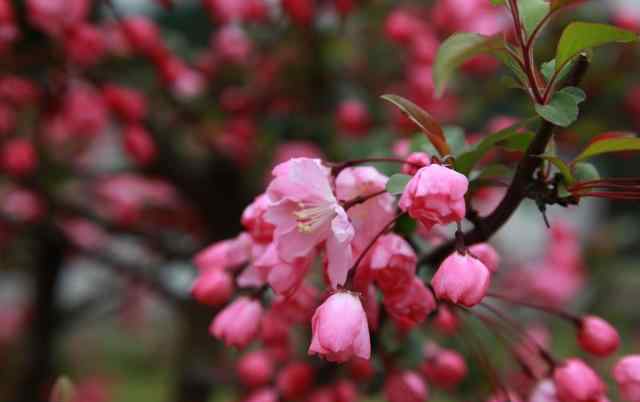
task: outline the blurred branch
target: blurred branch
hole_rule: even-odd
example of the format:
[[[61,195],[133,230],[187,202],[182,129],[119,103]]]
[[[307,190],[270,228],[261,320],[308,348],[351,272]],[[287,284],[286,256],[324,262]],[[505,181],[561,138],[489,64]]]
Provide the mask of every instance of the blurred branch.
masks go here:
[[[544,153],[553,135],[555,127],[551,122],[543,121],[534,138],[527,149],[517,168],[513,179],[503,199],[491,214],[479,220],[473,229],[463,234],[464,241],[467,246],[486,241],[490,239],[509,219],[524,199],[528,197],[529,189],[534,173],[542,165],[542,159],[536,156]],[[437,265],[455,250],[456,241],[452,240],[440,246],[419,260],[419,264]],[[586,56],[580,56],[568,78],[566,85],[575,87],[579,84],[587,70],[589,62]]]

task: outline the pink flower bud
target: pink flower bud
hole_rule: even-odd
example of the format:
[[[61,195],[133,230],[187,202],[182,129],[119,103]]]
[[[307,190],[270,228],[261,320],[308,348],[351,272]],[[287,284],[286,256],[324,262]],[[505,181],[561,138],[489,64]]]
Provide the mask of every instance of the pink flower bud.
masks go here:
[[[466,210],[464,197],[468,187],[468,181],[465,176],[453,170],[437,164],[432,164],[419,170],[407,185],[399,201],[399,207],[404,211],[408,212],[411,217],[418,220],[428,229],[437,224],[446,224],[459,221],[464,218]]]
[[[434,326],[441,332],[445,334],[450,335],[456,333],[459,328],[460,324],[459,319],[455,313],[450,310],[447,306],[441,304],[438,306],[438,310],[436,315],[433,321]]]
[[[433,356],[429,356],[421,368],[423,373],[430,382],[442,388],[449,389],[456,386],[467,374],[467,367],[464,359],[460,354],[455,351],[447,349],[441,349],[436,351]]]
[[[468,307],[472,307],[481,302],[490,284],[490,272],[486,266],[479,260],[469,255],[461,255],[457,251],[445,259],[432,279],[432,285],[438,299],[445,300]]]
[[[239,348],[243,348],[251,342],[257,333],[260,326],[260,320],[263,313],[263,309],[259,301],[251,299],[247,297],[240,297],[228,306],[217,315],[209,328],[209,333],[221,340],[230,346],[234,346]]]
[[[597,356],[605,357],[613,353],[618,348],[620,340],[618,333],[615,328],[610,325],[607,321],[595,316],[587,316],[582,319],[578,335],[578,341],[582,349]]]
[[[225,271],[219,269],[217,270],[210,270],[202,272],[194,282],[191,291],[194,298],[200,303],[212,306],[218,306],[227,302],[233,293],[233,282],[231,276]]]
[[[153,21],[145,17],[137,16],[124,19],[121,27],[127,40],[130,44],[137,52],[142,54],[155,60],[165,57],[167,52],[162,42],[158,28]]]
[[[385,294],[384,303],[385,308],[389,314],[400,327],[402,330],[407,330],[424,321],[429,314],[435,310],[437,306],[432,293],[424,284],[421,279],[417,277],[413,277],[409,282],[409,286],[405,290],[391,294]]]
[[[114,85],[106,85],[103,90],[103,95],[107,106],[123,120],[129,122],[138,122],[146,117],[147,113],[147,101],[143,94],[136,90]]]
[[[123,132],[125,149],[130,157],[139,165],[143,166],[147,165],[153,161],[157,154],[157,149],[150,135],[143,126],[133,124],[126,127]]]
[[[557,394],[555,384],[550,379],[545,379],[537,384],[533,389],[529,397],[529,402],[558,402]]]
[[[640,355],[629,355],[619,360],[613,368],[613,376],[618,386],[621,395],[624,400],[632,402],[640,402]]]
[[[361,100],[351,99],[342,102],[338,107],[336,115],[337,125],[340,130],[349,136],[358,137],[366,134],[371,125],[371,119],[366,106]]]
[[[244,30],[240,26],[230,24],[230,25],[225,26],[218,31],[214,33],[211,39],[211,46],[222,59],[228,62],[239,64],[246,64],[251,54],[252,48],[252,42]]]
[[[272,360],[268,353],[264,351],[258,350],[244,355],[238,362],[236,366],[237,373],[242,383],[251,388],[254,388],[266,385],[271,381],[274,373],[274,368]]]
[[[300,362],[293,362],[284,367],[278,375],[276,382],[278,390],[283,398],[287,400],[299,400],[307,393],[313,382],[313,368],[308,363]]]
[[[5,214],[21,222],[35,222],[42,218],[46,210],[46,208],[42,200],[33,192],[25,189],[18,188],[8,191],[7,193],[0,196],[1,203],[0,204],[0,210]]]
[[[417,373],[412,371],[405,371],[402,372],[391,374],[387,379],[384,385],[384,393],[385,397],[388,402],[425,402],[428,398],[429,394],[427,385]]]
[[[89,67],[98,63],[105,53],[106,45],[102,32],[92,25],[87,23],[81,23],[73,26],[65,32],[64,44],[66,53],[69,60],[78,65],[84,67]]]
[[[230,269],[237,268],[248,261],[251,254],[252,240],[246,233],[242,233],[236,238],[225,240],[214,243],[203,250],[196,254],[193,260],[194,265],[201,271],[212,269]]]
[[[269,200],[265,193],[255,198],[254,202],[245,209],[242,215],[241,221],[246,230],[256,242],[263,243],[271,242],[273,238],[274,225],[265,220],[264,215],[269,205]]]
[[[486,243],[480,243],[469,247],[470,254],[474,256],[478,259],[492,272],[496,272],[498,268],[500,261],[500,257],[494,248],[490,244]]]
[[[385,34],[388,40],[400,44],[408,44],[416,33],[420,30],[420,26],[421,24],[419,20],[407,10],[398,9],[389,14],[385,22],[384,29]]]
[[[554,369],[553,378],[557,391],[558,399],[563,402],[588,402],[595,401],[604,396],[605,387],[602,381],[594,371],[580,359],[576,358],[570,358]]]
[[[38,100],[40,96],[40,92],[37,86],[36,86],[29,80],[16,76],[9,75],[0,78],[0,98],[9,102],[18,109],[28,105],[32,104]]]
[[[402,173],[409,175],[414,175],[423,167],[430,165],[431,160],[428,154],[421,152],[414,152],[409,155],[406,159],[407,163],[402,165]]]
[[[33,145],[28,139],[18,138],[7,142],[4,145],[0,151],[0,165],[9,175],[16,176],[26,176],[32,174],[37,167],[38,161],[36,151]]]
[[[416,270],[417,257],[409,243],[400,236],[393,234],[383,235],[377,242],[370,256],[370,265],[375,279],[382,292],[386,294],[396,293],[411,286]]]
[[[304,27],[309,26],[312,22],[315,13],[314,6],[314,0],[282,0],[281,4],[284,11],[295,24]]]
[[[278,402],[278,396],[277,391],[273,388],[269,387],[265,387],[252,392],[242,402]]]
[[[375,368],[371,360],[358,358],[353,358],[349,363],[349,372],[351,376],[354,380],[359,381],[365,382],[371,380],[375,374]]]
[[[353,382],[345,380],[339,380],[335,385],[333,390],[334,394],[334,402],[356,402],[358,398],[358,392],[356,386]]]
[[[339,362],[345,362],[354,356],[366,359],[370,358],[370,342],[367,318],[360,300],[357,296],[347,292],[336,292],[317,308],[312,319],[312,339],[308,354],[318,354],[330,361]]]

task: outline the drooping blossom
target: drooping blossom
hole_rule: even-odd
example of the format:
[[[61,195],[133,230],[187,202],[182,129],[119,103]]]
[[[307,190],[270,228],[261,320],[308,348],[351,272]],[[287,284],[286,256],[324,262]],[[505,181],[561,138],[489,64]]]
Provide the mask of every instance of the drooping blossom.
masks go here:
[[[264,218],[275,226],[274,239],[279,256],[285,261],[290,262],[297,258],[307,256],[316,247],[324,243],[328,262],[327,273],[332,288],[345,283],[352,260],[351,242],[355,234],[354,229],[345,211],[336,198],[331,187],[329,170],[321,164],[320,159],[296,158],[275,167],[273,173],[275,177],[267,189],[270,204]]]
[[[244,211],[242,215],[241,221],[246,230],[256,242],[267,243],[273,239],[274,226],[265,219],[265,214],[269,205],[269,201],[266,194],[262,194],[255,198],[255,199]]]
[[[431,162],[429,155],[423,152],[414,152],[406,157],[406,162],[402,166],[402,173],[409,175],[414,175],[423,167],[428,166]]]
[[[271,357],[265,350],[256,350],[246,354],[239,359],[236,365],[236,371],[242,383],[251,388],[255,388],[267,385],[271,380],[274,374],[274,365]]]
[[[421,371],[430,382],[440,387],[447,389],[454,387],[463,380],[467,373],[467,366],[463,357],[457,352],[451,349],[437,348],[433,353],[429,353],[421,367]]]
[[[468,181],[465,176],[453,170],[438,164],[432,164],[419,170],[407,185],[400,199],[399,206],[402,210],[408,212],[411,217],[418,220],[429,229],[437,224],[446,224],[459,221],[464,218],[466,210],[464,196],[468,187]]]
[[[368,359],[370,355],[370,338],[367,318],[360,300],[353,294],[343,291],[332,294],[316,311],[312,319],[312,339],[308,354],[317,354],[330,361],[339,362],[344,362],[354,357]]]
[[[457,252],[455,252],[445,259],[432,279],[432,285],[438,299],[445,300],[468,307],[472,307],[481,302],[485,295],[490,283],[490,271],[480,260],[470,255],[463,255]]]
[[[492,272],[496,272],[498,268],[500,261],[500,257],[496,250],[490,244],[486,243],[480,243],[469,247],[469,253],[474,256],[478,259]]]
[[[554,369],[553,378],[559,400],[563,402],[586,402],[597,401],[604,396],[605,386],[594,370],[578,358],[570,358]]]
[[[385,295],[400,292],[410,287],[416,272],[417,257],[409,243],[400,236],[392,233],[392,234],[383,235],[376,243],[371,253],[369,265],[378,286],[382,290]]]
[[[384,305],[386,310],[402,330],[408,330],[424,321],[428,315],[436,309],[437,305],[432,293],[424,284],[422,280],[418,277],[414,277],[408,282],[408,286],[402,291],[384,295]]]
[[[636,402],[640,401],[640,355],[628,355],[624,357],[617,362],[613,369],[613,376],[618,386],[621,395],[624,400],[631,402]]]
[[[600,317],[590,315],[582,318],[578,334],[578,341],[582,349],[597,356],[605,357],[613,353],[618,347],[620,342],[620,338],[616,329]]]
[[[230,275],[222,269],[211,269],[201,273],[193,283],[191,291],[194,298],[200,303],[212,306],[217,306],[222,305],[229,300],[234,290],[233,281]]]
[[[210,333],[230,346],[234,346],[240,348],[247,346],[255,337],[260,327],[260,319],[263,313],[263,309],[259,301],[251,299],[247,297],[240,297],[220,312],[216,316],[209,328]]]

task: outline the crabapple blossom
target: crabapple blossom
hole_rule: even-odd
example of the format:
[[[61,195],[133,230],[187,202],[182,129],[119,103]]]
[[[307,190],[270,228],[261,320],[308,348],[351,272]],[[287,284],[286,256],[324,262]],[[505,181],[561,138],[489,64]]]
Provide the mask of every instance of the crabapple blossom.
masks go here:
[[[410,329],[424,321],[428,315],[436,309],[437,305],[432,293],[418,277],[414,277],[408,284],[404,290],[394,293],[384,294],[384,305],[387,312],[402,329]]]
[[[302,27],[306,27],[310,25],[314,17],[315,11],[314,0],[282,0],[281,3],[282,8],[286,14],[292,21],[293,23]]]
[[[312,366],[304,362],[292,362],[281,369],[276,379],[277,388],[281,395],[286,400],[300,400],[301,396],[302,398],[313,384],[314,376],[314,371]]]
[[[121,119],[128,122],[138,122],[144,119],[147,114],[147,101],[144,95],[138,91],[133,89],[110,84],[104,86],[103,91],[103,96],[108,107]]]
[[[244,402],[278,402],[278,394],[276,390],[270,387],[265,387],[254,391],[249,394],[244,400]]]
[[[421,371],[430,382],[440,387],[447,389],[454,387],[463,380],[467,373],[467,366],[463,357],[456,351],[448,349],[439,348],[429,355],[426,356],[426,360],[421,367]]]
[[[468,250],[470,254],[474,256],[478,259],[492,272],[496,272],[500,263],[500,257],[496,250],[490,244],[486,243],[481,243],[470,246]]]
[[[408,183],[401,197],[398,205],[404,211],[408,212],[411,217],[418,220],[428,229],[437,224],[446,224],[459,221],[464,218],[466,209],[464,197],[468,187],[468,181],[465,176],[453,170],[438,164],[432,164],[419,170]]]
[[[22,138],[17,138],[6,142],[0,150],[0,166],[7,174],[14,176],[27,176],[31,174],[37,169],[38,163],[38,159],[35,148],[30,140]]]
[[[283,261],[280,257],[273,243],[268,246],[264,252],[254,263],[255,268],[276,293],[285,295],[289,295],[297,290],[304,279],[311,265],[313,255],[298,257],[290,262]]]
[[[152,138],[145,128],[136,124],[132,124],[124,128],[123,137],[125,149],[130,157],[138,164],[142,166],[147,165],[155,159],[157,155],[157,150]]]
[[[402,165],[402,173],[409,175],[415,175],[420,168],[430,165],[431,158],[426,153],[420,152],[414,152],[406,157],[406,163]]]
[[[581,360],[577,358],[569,358],[553,370],[553,380],[556,388],[558,399],[563,402],[586,402],[595,401],[604,396],[605,386],[594,370],[587,365]]]
[[[247,297],[239,297],[234,302],[218,313],[209,328],[210,334],[223,341],[228,345],[243,348],[249,344],[256,336],[260,327],[260,320],[263,313],[263,309],[259,301],[251,299]]]
[[[387,401],[392,402],[422,402],[428,400],[429,392],[427,385],[417,373],[413,371],[404,371],[391,374],[386,380],[384,386],[384,394]]]
[[[226,269],[237,268],[248,261],[252,244],[250,236],[245,232],[234,238],[214,243],[198,253],[193,260],[194,264],[200,271],[204,271],[212,269]]]
[[[366,134],[371,124],[371,120],[369,113],[365,104],[358,100],[351,99],[342,102],[338,107],[336,114],[337,126],[343,132],[348,135],[356,137]]]
[[[274,239],[279,256],[285,261],[290,262],[297,258],[307,256],[316,247],[324,242],[328,260],[327,273],[332,288],[345,283],[352,260],[351,242],[355,234],[354,229],[345,211],[334,195],[330,180],[329,170],[321,164],[320,159],[296,158],[275,167],[273,173],[275,177],[267,189],[270,204],[265,215],[266,220],[275,226]]]
[[[613,376],[618,386],[621,395],[624,400],[631,402],[636,402],[640,401],[640,355],[630,355],[622,358],[616,363],[613,369]]]
[[[539,382],[532,390],[528,400],[530,402],[559,402],[557,395],[555,384],[552,380],[546,379]]]
[[[244,211],[241,218],[241,222],[254,241],[261,243],[267,243],[272,241],[273,237],[274,226],[265,220],[265,214],[269,205],[269,201],[266,194],[262,194],[255,198],[255,200]]]
[[[247,353],[239,359],[236,365],[236,370],[239,378],[245,385],[251,388],[255,388],[267,385],[272,379],[274,372],[274,366],[271,358],[267,352],[262,350],[258,350]]]
[[[316,310],[312,319],[312,339],[308,354],[317,354],[330,361],[339,362],[344,362],[354,357],[369,359],[371,351],[367,318],[360,300],[356,295],[341,291],[333,294],[320,306]]]
[[[229,300],[233,292],[233,282],[231,277],[228,273],[221,269],[211,269],[200,274],[193,284],[191,292],[193,296],[198,302],[211,306],[217,306],[222,305]]]
[[[578,341],[582,349],[597,356],[605,357],[613,353],[618,348],[620,340],[618,333],[614,327],[606,321],[596,316],[590,315],[582,318],[578,334]]]
[[[478,259],[470,255],[465,255],[455,252],[445,259],[432,279],[432,285],[436,295],[439,300],[445,300],[468,307],[472,307],[482,301],[489,286],[491,273],[487,267]]]
[[[371,253],[369,264],[378,285],[382,291],[386,294],[401,292],[411,286],[416,270],[417,256],[407,241],[400,236],[395,234],[383,235],[377,242]]]

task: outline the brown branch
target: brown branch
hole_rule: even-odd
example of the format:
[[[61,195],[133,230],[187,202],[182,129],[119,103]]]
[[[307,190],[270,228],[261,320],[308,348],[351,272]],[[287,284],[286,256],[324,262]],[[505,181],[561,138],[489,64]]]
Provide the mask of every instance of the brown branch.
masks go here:
[[[536,156],[544,153],[548,144],[552,137],[555,126],[544,120],[537,133],[527,149],[517,168],[513,179],[503,199],[493,212],[485,218],[479,220],[473,229],[464,234],[464,241],[467,246],[486,241],[490,239],[510,218],[524,199],[528,197],[528,190],[535,172],[540,166],[543,160]],[[455,239],[443,244],[422,258],[419,263],[433,266],[437,265],[455,250]],[[569,87],[578,85],[587,70],[589,63],[587,57],[581,55],[575,65],[566,83]]]

